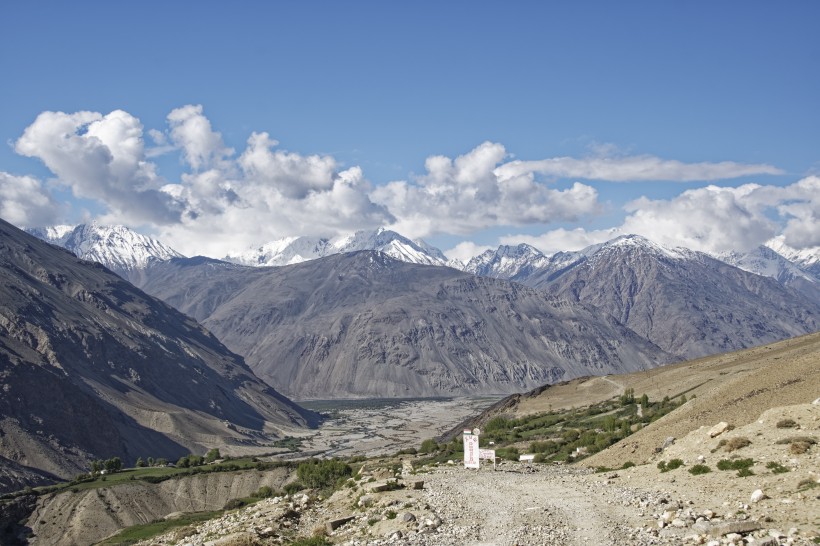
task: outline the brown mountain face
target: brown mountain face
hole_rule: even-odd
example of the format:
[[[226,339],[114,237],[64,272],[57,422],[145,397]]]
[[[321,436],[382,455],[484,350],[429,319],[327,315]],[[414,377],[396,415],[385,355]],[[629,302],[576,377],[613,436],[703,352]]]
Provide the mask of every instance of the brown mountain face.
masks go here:
[[[201,321],[231,349],[244,356],[257,375],[293,398],[410,397],[516,392],[569,377],[645,369],[675,359],[607,316],[601,316],[582,304],[571,303],[514,283],[475,276],[449,268],[404,263],[377,252],[369,251],[331,256],[292,266],[273,268],[245,268],[208,259],[175,259],[147,269],[145,289]]]
[[[82,261],[66,251],[43,242],[0,220],[0,458],[12,462],[2,466],[6,470],[13,466],[67,478],[86,468],[88,459],[120,456],[127,464],[140,456],[173,457],[215,446],[230,452],[232,447],[261,445],[287,431],[315,424],[316,415],[297,406],[256,378],[240,357],[232,353],[199,324],[160,301],[149,296],[98,264]]]

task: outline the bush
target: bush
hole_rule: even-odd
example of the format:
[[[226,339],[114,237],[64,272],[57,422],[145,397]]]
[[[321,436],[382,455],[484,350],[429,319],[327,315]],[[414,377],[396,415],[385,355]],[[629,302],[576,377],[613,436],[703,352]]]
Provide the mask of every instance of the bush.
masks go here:
[[[305,487],[303,484],[297,481],[294,481],[283,486],[284,492],[289,495],[292,495],[299,491],[303,490]]]
[[[426,454],[438,451],[439,447],[437,443],[434,439],[425,439],[421,444],[419,451],[421,453]]]
[[[804,479],[799,482],[797,486],[797,491],[802,491],[815,488],[820,487],[820,483],[819,483],[814,479]]]
[[[711,471],[710,467],[706,465],[698,464],[690,468],[689,471],[692,475],[700,475],[712,472]]]
[[[727,441],[724,447],[725,451],[730,452],[749,446],[752,442],[748,438],[744,437],[736,437],[728,440]]]
[[[749,468],[742,468],[738,470],[737,476],[740,477],[746,477],[754,475],[754,472]]]
[[[745,459],[733,459],[735,460],[724,459],[720,460],[717,464],[717,468],[720,470],[740,470],[747,469],[751,468],[754,464],[754,460],[750,458]]]
[[[666,472],[672,470],[674,470],[680,467],[684,464],[682,460],[678,458],[669,461],[668,463],[663,461],[659,462],[657,466],[662,472]]]
[[[267,498],[273,496],[273,491],[271,487],[267,486],[261,486],[253,495],[253,497],[258,498]]]
[[[802,441],[791,442],[789,450],[791,454],[803,454],[808,451],[812,444],[808,442]]]
[[[218,459],[222,459],[221,458],[220,450],[217,448],[213,448],[206,453],[204,461],[206,463],[211,463]]]
[[[791,471],[786,467],[776,462],[772,461],[766,464],[766,468],[772,471],[773,474],[786,473]]]
[[[784,419],[779,421],[778,421],[776,425],[777,428],[794,428],[798,427],[798,423],[795,421],[791,419]]]
[[[350,466],[339,460],[332,459],[330,460],[313,460],[301,463],[297,468],[297,476],[300,482],[309,488],[323,488],[335,486],[339,481],[352,475],[352,470]]]
[[[637,466],[636,465],[635,463],[631,461],[626,461],[621,467],[621,469],[627,469],[633,467]]]
[[[224,506],[224,510],[230,510],[240,508],[246,505],[246,502],[242,499],[236,498],[228,501]]]

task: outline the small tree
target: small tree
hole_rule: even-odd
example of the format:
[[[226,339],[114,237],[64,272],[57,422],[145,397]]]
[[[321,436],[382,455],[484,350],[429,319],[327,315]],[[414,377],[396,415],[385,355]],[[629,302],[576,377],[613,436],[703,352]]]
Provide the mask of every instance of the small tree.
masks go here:
[[[105,470],[109,473],[113,473],[118,471],[122,469],[122,460],[118,457],[114,457],[104,461],[104,466]]]
[[[425,439],[421,444],[419,452],[426,454],[427,453],[431,453],[438,450],[438,445],[434,439]]]
[[[146,466],[146,462],[140,457],[136,460],[135,466],[140,468]]]
[[[205,456],[205,463],[211,463],[218,459],[221,459],[221,455],[218,448],[214,448],[209,450]]]
[[[647,409],[649,405],[649,399],[647,394],[643,394],[640,399],[640,405],[643,409]]]
[[[153,457],[148,457],[147,460],[147,464],[149,467],[153,467],[155,464]]]

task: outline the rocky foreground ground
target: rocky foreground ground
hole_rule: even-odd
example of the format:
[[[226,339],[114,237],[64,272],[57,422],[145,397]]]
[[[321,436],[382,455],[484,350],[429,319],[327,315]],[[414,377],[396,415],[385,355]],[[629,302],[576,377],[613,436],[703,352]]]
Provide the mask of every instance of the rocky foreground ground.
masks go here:
[[[654,463],[613,471],[598,471],[566,465],[527,465],[517,462],[503,462],[497,469],[465,470],[458,463],[415,468],[411,460],[402,461],[401,471],[372,463],[328,500],[297,492],[293,497],[267,499],[247,509],[143,543],[149,545],[229,546],[288,543],[295,536],[322,536],[332,543],[351,546],[380,545],[504,545],[593,544],[597,545],[750,544],[815,544],[820,542],[820,447],[812,444],[803,452],[780,440],[796,436],[813,438],[820,429],[820,405],[807,404],[771,409],[750,425],[714,434],[713,427],[700,429],[676,440],[657,456],[659,462],[680,458],[684,466],[662,473]],[[752,459],[751,476],[716,469],[718,460]],[[725,447],[731,439],[748,438],[752,443],[729,453]],[[710,473],[694,475],[689,470],[699,463],[710,467]],[[792,419],[794,426],[777,428],[786,419]],[[768,463],[777,463],[782,470],[775,473]]]

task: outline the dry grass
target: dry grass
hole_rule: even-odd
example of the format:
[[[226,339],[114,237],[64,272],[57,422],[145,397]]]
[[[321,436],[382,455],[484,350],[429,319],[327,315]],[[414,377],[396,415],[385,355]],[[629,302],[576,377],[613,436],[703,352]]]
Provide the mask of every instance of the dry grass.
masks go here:
[[[752,444],[752,442],[748,438],[744,437],[736,437],[728,440],[724,446],[725,451],[730,452],[738,450],[748,446]]]
[[[795,455],[802,454],[806,453],[809,449],[811,447],[811,443],[803,441],[791,442],[789,449],[790,453]]]
[[[785,419],[778,421],[776,425],[777,428],[795,428],[799,427],[798,423],[792,419]]]

